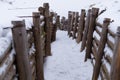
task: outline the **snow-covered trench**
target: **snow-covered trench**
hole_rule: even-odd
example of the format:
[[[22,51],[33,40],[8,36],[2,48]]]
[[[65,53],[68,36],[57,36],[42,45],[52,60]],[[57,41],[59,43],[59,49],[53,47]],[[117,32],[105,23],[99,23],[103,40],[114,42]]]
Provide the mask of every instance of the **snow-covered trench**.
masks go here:
[[[77,44],[75,40],[73,40],[67,36],[67,32],[63,31],[59,31],[58,29],[57,34],[57,36],[56,41],[51,44],[52,48],[52,56],[47,57],[44,65],[44,72],[45,80],[90,80],[92,79],[93,67],[90,61],[89,59],[87,62],[84,62],[85,52],[80,52],[80,45],[82,44]]]

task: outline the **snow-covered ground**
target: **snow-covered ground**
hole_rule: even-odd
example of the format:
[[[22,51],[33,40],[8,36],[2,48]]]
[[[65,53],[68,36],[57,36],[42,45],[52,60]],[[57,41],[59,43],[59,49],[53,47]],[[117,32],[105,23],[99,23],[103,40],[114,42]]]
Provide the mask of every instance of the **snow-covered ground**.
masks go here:
[[[12,37],[10,30],[3,30],[4,27],[12,27],[11,22],[13,20],[21,20],[25,19],[26,23],[26,26],[29,27],[32,25],[32,18],[20,18],[17,16],[31,16],[32,14],[32,12],[37,12],[38,7],[44,5],[42,4],[48,2],[50,6],[50,10],[53,11],[57,12],[60,16],[64,16],[67,17],[68,11],[75,11],[80,12],[82,8],[87,10],[90,8],[95,7],[100,8],[100,11],[106,8],[107,11],[98,17],[98,21],[102,23],[104,18],[112,18],[110,19],[115,21],[111,23],[109,27],[112,31],[116,32],[117,27],[120,26],[120,0],[68,0],[70,1],[66,0],[0,0],[0,23],[0,40],[6,39],[6,38],[11,40],[11,35]],[[53,55],[47,58],[44,69],[45,69],[45,79],[48,80],[91,80],[92,74],[92,66],[89,61],[85,63],[84,62],[84,57],[85,53],[84,52],[80,53],[80,44],[75,44],[77,43],[73,40],[67,37],[67,36],[66,32],[57,31],[57,38],[56,42],[52,43],[52,53]],[[1,55],[4,50],[1,48],[1,50],[0,48]],[[108,49],[106,50],[110,53],[111,51]],[[9,41],[8,39],[7,41]],[[1,44],[1,40],[0,42]]]
[[[44,65],[45,76],[45,80],[90,80],[92,79],[93,67],[89,59],[87,62],[84,62],[85,52],[80,53],[80,44],[77,44],[75,40],[73,40],[67,36],[67,32],[61,31],[57,31],[57,38],[55,42],[53,42],[51,46],[52,46],[52,56],[49,57],[48,56]]]

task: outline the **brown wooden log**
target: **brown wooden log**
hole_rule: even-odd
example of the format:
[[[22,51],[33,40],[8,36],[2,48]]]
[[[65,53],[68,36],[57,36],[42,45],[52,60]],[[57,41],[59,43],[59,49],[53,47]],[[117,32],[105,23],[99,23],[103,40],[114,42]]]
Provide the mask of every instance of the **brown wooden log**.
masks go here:
[[[98,55],[96,59],[95,65],[93,73],[92,80],[97,80],[98,78],[101,66],[102,63],[101,60],[103,58],[105,45],[107,41],[107,40],[108,26],[110,22],[110,19],[108,18],[106,18],[103,23],[103,28],[102,29],[100,41],[97,53]]]
[[[71,11],[69,11],[68,14],[68,34],[70,37],[70,25],[71,27],[70,23],[71,25],[72,16]]]
[[[14,46],[16,54],[16,57],[17,67],[19,75],[19,80],[31,80],[32,78],[32,71],[31,70],[29,61],[28,56],[28,48],[27,43],[28,45],[27,40],[27,36],[25,28],[25,22],[23,21],[12,21],[13,26],[14,25],[12,29],[13,39],[15,48]]]
[[[48,3],[44,3],[43,6],[45,9],[44,13],[45,21],[45,31],[46,35],[45,42],[46,43],[45,46],[45,54],[46,56],[50,56],[51,54],[51,43],[50,30],[50,24],[49,20],[50,22],[49,13],[49,4]]]
[[[105,64],[102,64],[102,72],[104,73],[106,80],[110,80],[110,75],[107,68]]]
[[[101,70],[100,72],[101,80],[104,80],[104,76]],[[91,63],[93,67],[95,66],[93,62],[93,60]]]
[[[111,72],[110,76],[111,78],[109,79],[114,80],[120,80],[120,27],[118,27],[116,37],[114,49],[114,54],[111,67]]]
[[[113,51],[114,50],[114,46],[113,42],[108,39],[107,38],[107,43],[109,48]]]
[[[34,27],[33,25],[33,31],[34,41],[36,52],[35,53],[36,67],[36,72],[37,80],[44,80],[44,76],[43,67],[43,54],[41,48],[41,40],[40,27],[40,22],[39,24],[40,20],[40,14],[37,12],[33,12],[33,16],[39,16],[37,17],[33,17],[33,23]]]
[[[75,19],[73,29],[73,39],[76,39],[76,36],[78,24],[79,13],[77,11],[75,14]]]
[[[5,64],[6,66],[5,71],[1,73],[3,74],[0,75],[0,80],[3,80],[7,74],[15,59],[11,53],[7,55],[5,59],[0,66],[0,67],[4,67]],[[12,55],[12,59],[10,59],[11,57]]]
[[[111,66],[112,61],[112,57],[111,59],[110,55],[106,55],[105,58],[105,59]]]
[[[114,38],[115,38],[115,34],[112,30],[108,29],[109,34]]]
[[[86,13],[84,9],[82,9],[81,12],[79,23],[78,28],[78,32],[76,42],[78,43],[82,40],[83,34],[85,23],[85,19]]]
[[[101,32],[99,31],[97,27],[95,29],[99,36],[101,36]]]
[[[89,9],[87,15],[87,17],[85,21],[85,28],[83,34],[82,42],[81,47],[81,53],[85,48],[87,40],[87,36],[89,28],[89,24],[90,20],[91,9]]]
[[[90,22],[89,29],[88,33],[87,38],[86,50],[85,61],[87,61],[87,58],[91,58],[92,45],[93,33],[95,29],[96,25],[96,19],[98,15],[99,9],[100,8],[92,8],[92,14],[90,16]]]
[[[96,36],[94,36],[94,40],[97,46],[99,45],[100,41],[98,40]]]
[[[5,76],[3,80],[13,80],[14,75],[15,77],[16,71],[14,65],[12,65],[9,70]]]
[[[97,56],[97,46],[95,42],[96,41],[93,41],[93,45],[92,49],[93,55],[95,58],[96,60]]]

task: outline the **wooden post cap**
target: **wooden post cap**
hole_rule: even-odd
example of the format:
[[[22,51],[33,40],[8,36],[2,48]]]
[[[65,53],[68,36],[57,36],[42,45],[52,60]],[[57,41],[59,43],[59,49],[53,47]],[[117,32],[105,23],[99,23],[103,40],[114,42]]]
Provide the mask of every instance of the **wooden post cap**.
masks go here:
[[[24,20],[22,21],[12,21],[11,23],[13,24],[13,28],[19,27],[23,27],[25,25],[25,21]]]

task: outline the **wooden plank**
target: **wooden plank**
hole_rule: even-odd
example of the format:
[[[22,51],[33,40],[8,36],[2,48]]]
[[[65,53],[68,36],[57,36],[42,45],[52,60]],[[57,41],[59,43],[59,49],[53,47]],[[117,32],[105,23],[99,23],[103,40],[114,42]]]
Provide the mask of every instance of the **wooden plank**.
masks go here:
[[[83,34],[82,42],[81,47],[81,53],[85,48],[87,40],[87,36],[89,28],[90,19],[91,9],[89,9],[87,15],[87,17],[85,21],[85,28]]]
[[[116,37],[114,49],[114,55],[112,61],[111,69],[111,73],[110,77],[112,77],[109,79],[114,80],[120,80],[120,27],[118,27]]]
[[[33,16],[39,16],[39,17],[33,17],[33,26],[34,24],[33,30],[34,42],[36,51],[35,54],[36,68],[36,72],[37,80],[44,80],[44,76],[43,65],[43,54],[41,48],[41,40],[40,27],[40,22],[39,24],[40,21],[40,14],[37,12],[33,12]]]
[[[114,38],[115,38],[115,33],[111,30],[108,28],[108,31],[110,35]]]
[[[105,58],[105,59],[111,66],[112,61],[112,57],[111,59],[110,55],[106,55]]]
[[[75,19],[73,29],[73,39],[76,39],[76,36],[78,24],[79,13],[77,11],[75,14]]]
[[[107,43],[109,48],[113,51],[114,49],[114,45],[112,41],[110,41],[107,37]]]
[[[101,32],[99,31],[97,27],[95,29],[99,36],[101,36]]]
[[[3,55],[1,56],[0,57],[0,66],[4,60],[11,50],[12,48],[12,41],[10,45],[9,44]]]
[[[91,58],[92,45],[93,37],[93,33],[95,29],[96,25],[96,19],[98,15],[99,9],[100,8],[92,8],[92,13],[90,17],[90,22],[89,29],[87,37],[86,52],[85,59],[86,62],[88,58]]]
[[[85,19],[86,13],[84,9],[82,9],[81,12],[79,23],[78,28],[78,32],[76,42],[78,43],[82,40],[83,34],[85,23]]]
[[[3,80],[13,80],[14,75],[15,77],[16,71],[15,67],[16,66],[12,65],[9,70],[5,76]]]
[[[97,45],[98,46],[100,42],[97,38],[98,37],[94,36],[94,40]]]
[[[47,56],[51,56],[51,41],[50,28],[50,24],[49,20],[50,22],[49,13],[49,4],[48,3],[44,3],[43,6],[45,9],[44,13],[45,21],[45,34],[46,32],[45,39],[45,55]]]
[[[28,47],[27,43],[28,45],[27,40],[27,36],[25,28],[25,22],[23,21],[12,21],[13,26],[14,25],[12,29],[13,40],[14,44],[15,48],[14,46],[16,54],[16,58],[17,68],[19,76],[19,80],[31,80],[32,78],[32,74],[29,61],[28,56]]]
[[[106,80],[110,80],[110,75],[107,68],[105,64],[102,64],[102,72],[104,73]]]
[[[12,56],[14,55],[10,54],[6,57],[6,58],[3,63],[0,67],[4,67],[5,64],[6,66],[5,71],[1,73],[3,74],[0,75],[0,79],[3,80],[7,74],[15,59],[16,58],[12,57],[12,60],[11,57]]]
[[[102,29],[100,41],[97,53],[98,55],[98,56],[95,63],[95,67],[93,73],[92,80],[97,80],[100,72],[101,64],[102,63],[101,60],[103,58],[105,45],[107,41],[108,25],[110,24],[110,19],[108,18],[106,18],[103,23],[103,28]]]

